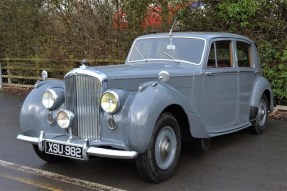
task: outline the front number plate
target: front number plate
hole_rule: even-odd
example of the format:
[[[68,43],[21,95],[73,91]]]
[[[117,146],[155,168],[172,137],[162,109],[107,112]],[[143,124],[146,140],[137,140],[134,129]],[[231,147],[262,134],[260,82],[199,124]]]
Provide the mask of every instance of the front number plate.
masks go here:
[[[58,155],[71,158],[82,159],[83,161],[82,148],[83,147],[78,146],[64,145],[64,144],[49,142],[46,141],[45,146],[45,152],[49,154]]]

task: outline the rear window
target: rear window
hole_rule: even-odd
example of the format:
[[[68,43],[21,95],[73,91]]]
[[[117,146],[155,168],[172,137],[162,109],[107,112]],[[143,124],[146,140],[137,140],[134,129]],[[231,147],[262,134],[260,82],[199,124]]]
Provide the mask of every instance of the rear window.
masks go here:
[[[236,42],[237,50],[237,62],[239,67],[251,67],[252,65],[251,52],[251,48],[250,44],[244,42],[238,41]]]

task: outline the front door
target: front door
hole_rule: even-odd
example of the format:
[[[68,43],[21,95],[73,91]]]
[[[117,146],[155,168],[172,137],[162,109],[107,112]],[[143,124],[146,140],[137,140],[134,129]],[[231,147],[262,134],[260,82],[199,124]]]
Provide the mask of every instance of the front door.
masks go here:
[[[234,46],[232,40],[222,40],[214,41],[211,46],[208,60],[206,66],[203,79],[202,94],[200,106],[200,115],[203,122],[211,135],[221,134],[232,129],[236,125],[237,121],[238,107],[238,93],[239,89],[238,84],[238,73],[235,67],[234,56],[233,52]]]

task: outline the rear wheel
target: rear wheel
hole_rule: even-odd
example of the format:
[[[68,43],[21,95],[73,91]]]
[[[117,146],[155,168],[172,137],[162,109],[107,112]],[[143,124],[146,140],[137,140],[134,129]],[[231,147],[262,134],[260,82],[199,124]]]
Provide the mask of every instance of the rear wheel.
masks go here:
[[[158,183],[163,181],[171,177],[177,164],[180,155],[181,147],[181,139],[179,126],[175,118],[172,114],[168,113],[163,113],[158,120],[154,129],[151,141],[149,146],[145,152],[139,155],[137,159],[136,159],[138,171],[143,177],[149,181]]]
[[[54,155],[47,154],[43,151],[40,151],[38,147],[38,145],[33,145],[33,148],[38,157],[45,161],[49,163],[55,163],[65,161],[69,158],[63,157],[62,157]]]
[[[268,116],[268,100],[266,95],[264,94],[263,94],[260,100],[260,101],[259,105],[256,119],[255,123],[252,127],[252,131],[257,134],[262,133],[264,131],[266,124]]]

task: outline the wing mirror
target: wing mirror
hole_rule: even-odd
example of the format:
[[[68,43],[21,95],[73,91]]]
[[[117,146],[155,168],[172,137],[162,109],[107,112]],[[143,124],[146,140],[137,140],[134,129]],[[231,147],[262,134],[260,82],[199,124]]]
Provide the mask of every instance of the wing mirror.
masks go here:
[[[158,80],[154,83],[152,84],[152,88],[153,87],[157,86],[159,81],[167,82],[169,80],[170,76],[170,74],[166,71],[160,71],[158,75]]]

